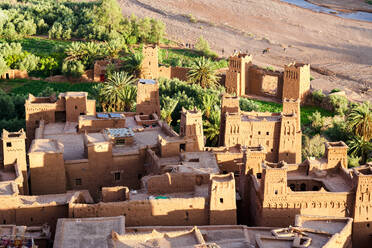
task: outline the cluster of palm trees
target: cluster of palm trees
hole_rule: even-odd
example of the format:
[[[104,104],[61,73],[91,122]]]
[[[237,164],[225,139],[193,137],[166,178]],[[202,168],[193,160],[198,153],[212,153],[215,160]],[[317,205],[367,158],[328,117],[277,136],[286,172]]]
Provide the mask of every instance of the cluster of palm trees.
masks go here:
[[[355,158],[358,157],[360,158],[360,163],[363,164],[370,159],[372,160],[372,104],[368,102],[366,102],[357,105],[352,109],[347,117],[347,125],[349,129],[355,136],[348,142],[350,154]]]

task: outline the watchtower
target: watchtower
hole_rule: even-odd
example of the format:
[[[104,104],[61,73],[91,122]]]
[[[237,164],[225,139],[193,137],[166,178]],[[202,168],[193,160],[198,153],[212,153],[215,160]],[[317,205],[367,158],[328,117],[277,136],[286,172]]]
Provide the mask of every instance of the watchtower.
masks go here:
[[[204,137],[202,119],[202,115],[201,111],[194,108],[194,110],[186,110],[183,108],[181,112],[180,131],[180,136],[185,137],[186,139],[186,146],[185,148],[187,152],[204,151]]]
[[[159,71],[158,62],[158,46],[154,45],[147,45],[142,48],[143,59],[141,67],[141,78],[148,79],[154,79],[158,77],[158,69]]]
[[[236,225],[236,204],[235,181],[233,172],[225,175],[211,175],[209,193],[210,198],[209,205],[210,209],[209,218],[209,225],[218,225],[225,224]]]
[[[136,110],[137,114],[142,115],[150,115],[154,113],[156,113],[156,115],[160,116],[160,108],[159,87],[157,81],[149,79],[140,79],[137,85],[138,85],[137,90],[137,101]]]
[[[239,54],[231,56],[230,55],[229,62],[229,69],[226,75],[225,87],[226,87],[228,93],[234,93],[238,96],[246,95],[245,94],[245,87],[248,76],[248,69],[250,65],[253,58],[252,55],[245,54],[239,53]]]
[[[284,100],[283,98],[283,109],[282,113],[286,115],[290,115],[295,114],[296,118],[297,125],[296,126],[297,130],[301,130],[301,126],[300,109],[300,100],[298,99],[289,99],[285,98]]]
[[[340,165],[344,168],[347,169],[348,162],[347,155],[348,146],[344,143],[344,142],[341,141],[337,142],[326,142],[325,145],[325,155],[327,159],[327,168],[332,168],[337,166]]]
[[[284,71],[283,94],[282,99],[300,99],[302,102],[304,98],[309,92],[310,90],[310,65],[308,64],[292,63],[285,66]]]
[[[26,132],[22,129],[17,132],[9,132],[3,128],[2,138],[3,142],[3,160],[4,168],[11,166],[15,163],[17,163],[19,167],[22,172],[22,175],[24,179],[23,185],[24,193],[28,194],[28,176],[27,172],[26,151]]]
[[[298,119],[295,113],[289,114],[282,114],[281,115],[281,122],[280,133],[279,144],[278,157],[278,161],[284,161],[292,164],[297,163],[301,163],[301,149],[302,145],[301,140],[301,130],[298,130]]]
[[[219,143],[220,146],[223,146],[225,144],[225,140],[226,120],[226,113],[235,113],[240,114],[239,97],[235,96],[231,96],[227,94],[223,94],[225,95],[222,95],[221,104],[221,115]]]

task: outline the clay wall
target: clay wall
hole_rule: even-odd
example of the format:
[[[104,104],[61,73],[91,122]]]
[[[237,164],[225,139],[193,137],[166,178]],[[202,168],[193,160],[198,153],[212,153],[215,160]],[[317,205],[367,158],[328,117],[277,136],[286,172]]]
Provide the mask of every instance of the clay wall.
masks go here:
[[[158,73],[159,69],[158,64],[158,47],[155,45],[147,45],[142,48],[143,60],[141,66],[141,78],[148,79],[154,79],[158,77]]]
[[[285,161],[288,163],[301,163],[302,159],[301,157],[302,141],[302,135],[301,130],[297,130],[298,120],[295,115],[289,116],[284,116],[283,114],[281,123],[279,139],[280,139],[278,154],[278,161]]]
[[[187,141],[186,144],[186,148],[185,146],[187,152],[192,152],[203,151],[204,149],[204,135],[203,130],[202,115],[201,111],[195,109],[193,110],[188,110],[182,109],[181,115],[180,126],[180,135],[181,137],[185,137],[185,139],[191,140],[191,142]]]
[[[261,96],[270,96],[275,97],[281,99],[282,97],[283,73],[277,71],[273,71],[257,67],[258,66],[250,66],[248,73],[248,79],[246,82],[246,94],[249,94]]]
[[[66,96],[66,121],[73,122],[78,122],[79,116],[81,115],[85,115],[87,111],[86,106],[86,97],[70,97]]]
[[[27,71],[18,70],[14,69],[10,69],[2,75],[0,75],[0,78],[3,79],[17,79],[17,78],[21,79],[28,78],[28,74]]]
[[[228,93],[233,94],[237,92],[240,92],[240,73],[238,72],[231,71],[229,70],[226,74],[225,84],[226,90]]]
[[[66,178],[63,155],[63,152],[33,152],[29,153],[31,185],[31,193],[34,195],[54,194],[61,193],[66,193]]]
[[[371,244],[372,239],[370,235],[371,234],[372,220],[372,213],[371,209],[372,205],[372,195],[371,191],[372,187],[372,174],[370,169],[368,169],[364,172],[360,172],[354,175],[357,177],[357,186],[355,198],[355,207],[353,212],[354,216],[353,231],[353,245],[357,247],[368,247],[369,244]]]
[[[282,96],[283,99],[287,98],[292,99],[301,99],[302,103],[306,96],[310,91],[310,64],[300,64],[292,63],[284,67],[284,78]]]
[[[146,176],[143,180],[148,193],[151,194],[163,194],[168,193],[189,192],[194,192],[195,186],[199,186],[203,184],[209,184],[209,174],[202,175],[198,175],[189,173],[167,173],[165,174],[153,176],[147,177]]]
[[[125,216],[126,226],[150,226],[159,225],[164,226],[197,225],[208,225],[208,210],[205,209],[206,199],[201,197],[196,197],[192,198],[173,198],[169,199],[147,200],[116,202],[92,204],[72,204],[69,218],[105,217],[116,216]]]
[[[190,70],[189,68],[181,67],[171,67],[171,72],[170,79],[177,78],[182,81],[187,81],[188,79],[188,73]]]
[[[103,187],[102,190],[102,202],[113,202],[124,201],[129,200],[129,188],[127,187],[121,186],[118,186],[114,187]]]
[[[124,128],[125,126],[125,119],[93,119],[79,118],[78,125],[78,131],[84,133],[85,131],[90,132],[98,132],[106,128]]]
[[[231,172],[235,173],[240,172],[240,170],[243,160],[243,152],[239,152],[219,151],[217,152],[213,150],[214,155],[215,154],[217,162],[219,166],[221,173],[226,173]]]
[[[347,155],[348,146],[343,142],[327,142],[325,145],[325,157],[327,160],[327,169],[337,167],[335,166],[341,165],[341,167],[346,169],[348,164],[348,160]]]
[[[45,205],[41,206],[39,205],[31,206],[13,207],[8,209],[4,208],[0,208],[0,220],[2,224],[11,224],[29,226],[33,226],[42,225],[46,223],[51,227],[51,231],[54,233],[58,218],[68,218],[68,204],[65,205]]]
[[[223,225],[229,224],[234,225],[237,223],[236,206],[236,201],[235,182],[233,172],[225,175],[212,175],[209,190],[209,206],[210,210],[209,215],[209,225]]]
[[[137,101],[136,110],[137,114],[142,115],[150,115],[154,113],[158,116],[160,116],[160,105],[159,90],[159,86],[157,82],[154,84],[143,83],[139,82],[138,84],[137,95]]]
[[[148,173],[145,174],[147,174],[151,173],[156,174],[158,174],[160,170],[161,166],[159,157],[156,155],[154,151],[149,148],[147,148],[146,151],[146,163],[149,164]]]
[[[159,134],[158,139],[158,144],[160,148],[160,153],[161,157],[167,157],[178,156],[181,152],[181,144],[185,144],[185,140],[181,138],[175,139],[172,137],[161,137]]]
[[[163,77],[169,79],[171,78],[171,73],[172,67],[164,66],[159,66],[158,77]]]

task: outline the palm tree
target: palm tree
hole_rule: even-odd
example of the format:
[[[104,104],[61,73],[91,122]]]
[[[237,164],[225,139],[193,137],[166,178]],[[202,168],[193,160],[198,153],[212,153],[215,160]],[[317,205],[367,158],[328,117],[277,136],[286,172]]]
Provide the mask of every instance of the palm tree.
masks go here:
[[[204,110],[204,113],[207,119],[211,118],[210,117],[211,112],[212,108],[216,105],[216,100],[214,95],[208,94],[204,94],[202,98],[202,102]]]
[[[107,105],[106,109],[110,111],[122,111],[124,108],[126,103],[122,100],[125,99],[125,92],[133,85],[135,81],[132,76],[129,75],[125,72],[115,72],[110,75],[107,81],[103,85],[100,90],[100,94],[103,100]]]
[[[137,87],[136,87],[132,85],[126,85],[120,93],[120,98],[124,105],[124,111],[127,112],[131,111],[136,101],[137,93]]]
[[[65,52],[67,56],[65,59],[67,61],[73,61],[80,60],[84,55],[85,57],[86,53],[83,48],[81,42],[73,42],[66,48]]]
[[[172,121],[172,117],[171,116],[176,107],[178,103],[178,99],[174,99],[168,96],[167,96],[162,99],[162,101],[161,118],[166,121],[168,125],[170,125]]]
[[[140,53],[136,52],[138,53],[133,53],[128,56],[124,58],[124,64],[123,69],[129,73],[134,75],[134,76],[138,78],[141,72],[143,57],[142,53]]]
[[[190,82],[192,83],[196,83],[200,85],[204,88],[206,88],[215,87],[218,83],[219,78],[216,74],[216,71],[213,65],[210,60],[205,58],[206,57],[201,57],[194,61],[190,70],[188,73],[188,77]]]
[[[357,136],[356,136],[348,143],[349,147],[350,154],[355,157],[361,157],[361,164],[364,164],[367,160],[370,155],[371,155],[372,149],[372,142],[366,141],[361,137]]]
[[[349,129],[354,131],[355,134],[359,136],[365,141],[370,141],[372,138],[372,106],[369,102],[365,102],[362,104],[358,104],[357,106],[353,108],[348,116],[348,125]]]
[[[204,132],[208,143],[212,146],[217,146],[218,142],[219,135],[220,131],[220,115],[221,113],[219,109],[218,108],[214,108],[216,109],[210,113],[210,118],[204,122]]]

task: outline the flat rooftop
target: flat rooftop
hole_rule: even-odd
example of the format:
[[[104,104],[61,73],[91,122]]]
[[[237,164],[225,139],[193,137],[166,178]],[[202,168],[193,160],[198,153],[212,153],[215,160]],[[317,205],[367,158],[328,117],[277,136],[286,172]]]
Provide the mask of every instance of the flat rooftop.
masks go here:
[[[241,121],[252,122],[256,121],[257,122],[266,121],[275,122],[279,122],[281,119],[281,115],[254,115],[242,114],[241,117]]]
[[[144,84],[156,84],[156,81],[151,79],[139,79],[139,83]]]
[[[82,248],[95,247],[104,248],[109,247],[108,243],[108,239],[110,235],[113,231],[119,234],[119,235],[124,234],[125,230],[124,216],[119,216],[117,217],[93,218],[74,219],[70,218],[66,218],[58,219],[54,243],[54,248],[63,248],[67,247],[72,248]]]
[[[30,147],[30,152],[53,152],[57,151],[56,142],[50,141],[53,140],[60,142],[63,146],[63,154],[64,160],[73,160],[86,159],[84,151],[84,134],[77,133],[77,123],[73,122],[68,122],[64,123],[50,123],[45,125],[43,135],[44,139],[40,139],[34,140],[35,144]],[[133,135],[134,142],[131,144],[117,146],[113,145],[113,154],[120,155],[124,155],[128,153],[134,153],[147,146],[153,147],[157,145],[158,141],[158,136],[166,137],[168,135],[162,131],[160,127],[150,127],[145,129],[137,124],[133,117],[126,117],[126,128],[120,129],[121,130],[128,130],[128,134]],[[107,141],[105,137],[102,133],[88,133],[87,138],[89,142],[105,142]],[[138,129],[143,131],[133,132],[133,129]],[[111,129],[114,135],[116,129]]]
[[[184,152],[179,156],[161,158],[160,156],[159,160],[160,164],[163,168],[165,170],[172,168],[172,172],[175,173],[179,172],[180,173],[185,173],[208,174],[219,174],[219,168],[216,159],[215,155],[211,152]]]

